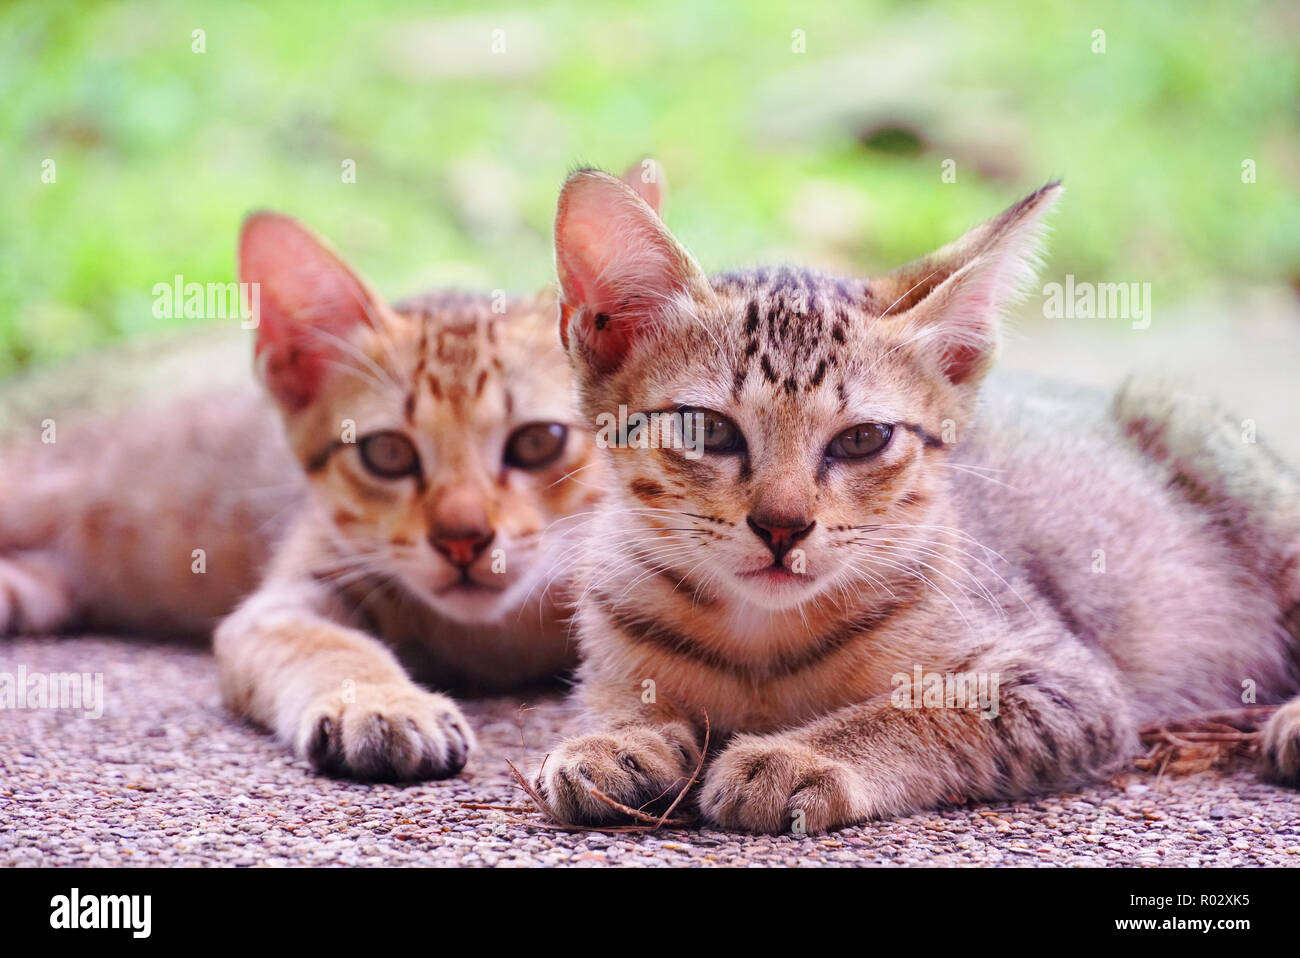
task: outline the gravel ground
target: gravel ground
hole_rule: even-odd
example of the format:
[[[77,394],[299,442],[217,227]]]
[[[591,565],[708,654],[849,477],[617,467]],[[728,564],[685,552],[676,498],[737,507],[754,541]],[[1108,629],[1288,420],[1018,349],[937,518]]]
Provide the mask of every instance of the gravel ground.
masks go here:
[[[557,832],[528,826],[527,802],[510,781],[505,759],[531,770],[568,723],[565,707],[556,695],[471,701],[466,708],[483,745],[461,778],[406,787],[358,785],[316,777],[264,734],[233,719],[218,702],[215,664],[207,652],[111,638],[0,640],[0,672],[103,672],[104,715],[95,720],[70,711],[0,710],[0,865],[737,865],[1300,865],[1300,794],[1257,782],[1246,771],[1162,780],[1138,772],[1081,793],[1006,805],[981,805],[851,828],[823,836],[756,837],[705,830],[671,830],[637,835]]]

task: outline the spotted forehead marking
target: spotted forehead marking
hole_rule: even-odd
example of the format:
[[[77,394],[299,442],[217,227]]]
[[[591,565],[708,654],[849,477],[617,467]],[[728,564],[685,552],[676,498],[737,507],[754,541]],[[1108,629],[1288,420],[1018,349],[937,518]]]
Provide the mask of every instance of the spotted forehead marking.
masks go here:
[[[733,376],[732,393],[735,400],[753,374],[775,391],[788,395],[819,388],[833,371],[843,367],[842,353],[855,315],[880,313],[870,288],[862,281],[827,276],[810,270],[782,267],[721,274],[710,279],[715,291],[745,305],[731,319],[739,325],[744,345]]]
[[[491,297],[472,293],[442,292],[428,295],[397,305],[398,311],[421,321],[416,363],[405,405],[406,419],[412,420],[421,391],[435,402],[446,402],[456,405],[481,398],[490,377],[504,381],[504,366],[496,350],[499,339],[498,324],[507,315],[493,311]]]

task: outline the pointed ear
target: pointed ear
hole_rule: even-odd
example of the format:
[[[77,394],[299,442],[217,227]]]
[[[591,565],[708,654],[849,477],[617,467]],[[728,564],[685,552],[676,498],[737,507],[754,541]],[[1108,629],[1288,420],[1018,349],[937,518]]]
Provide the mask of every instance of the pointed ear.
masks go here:
[[[872,289],[887,307],[881,318],[900,327],[917,351],[929,354],[946,377],[957,386],[977,382],[986,374],[996,353],[1000,313],[1017,298],[1036,273],[1042,248],[1043,218],[1063,192],[1059,182],[1052,182],[929,256],[872,281]]]
[[[662,165],[652,158],[646,158],[628,167],[621,179],[634,190],[662,220],[667,188],[666,175]]]
[[[560,193],[555,228],[556,263],[561,293],[561,337],[567,350],[602,375],[617,370],[635,343],[654,332],[667,319],[666,304],[684,295],[699,299],[708,295],[708,282],[691,256],[681,247],[647,203],[627,183],[597,170],[582,170],[571,175]]]
[[[242,226],[239,247],[239,272],[256,324],[255,366],[271,394],[287,411],[298,411],[316,399],[328,374],[342,355],[338,341],[347,338],[359,324],[372,322],[382,302],[326,242],[290,217],[262,210],[249,215]]]

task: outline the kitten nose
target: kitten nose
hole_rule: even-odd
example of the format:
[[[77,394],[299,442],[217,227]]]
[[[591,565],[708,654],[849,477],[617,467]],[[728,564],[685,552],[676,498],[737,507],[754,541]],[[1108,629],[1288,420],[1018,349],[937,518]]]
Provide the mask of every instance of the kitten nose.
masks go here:
[[[472,527],[446,527],[438,526],[431,532],[430,539],[433,548],[450,562],[465,568],[478,558],[494,539],[495,531]]]
[[[802,517],[787,517],[750,514],[747,518],[748,525],[773,553],[776,562],[780,563],[794,544],[809,535],[815,526],[815,522]]]

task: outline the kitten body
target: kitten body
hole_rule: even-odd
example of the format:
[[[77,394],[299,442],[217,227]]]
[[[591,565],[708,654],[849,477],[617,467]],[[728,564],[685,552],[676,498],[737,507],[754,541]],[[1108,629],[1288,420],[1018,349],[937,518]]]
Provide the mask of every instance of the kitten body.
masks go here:
[[[1135,753],[1138,727],[1149,719],[1238,704],[1247,688],[1262,702],[1284,702],[1297,691],[1296,611],[1300,598],[1300,482],[1261,445],[1241,443],[1230,417],[1163,385],[1132,382],[1112,399],[1008,380],[979,389],[995,354],[997,312],[1030,274],[1040,217],[1060,189],[1047,187],[922,262],[869,282],[780,267],[709,277],[616,180],[581,171],[565,186],[556,225],[563,327],[588,421],[613,409],[686,411],[702,416],[715,453],[692,460],[679,448],[616,446],[606,453],[614,479],[592,534],[577,618],[583,661],[579,693],[594,732],[563,743],[544,765],[540,785],[561,816],[576,822],[605,822],[615,814],[590,788],[635,808],[673,795],[695,769],[707,723],[711,749],[697,801],[705,819],[754,830],[820,829],[932,807],[957,797],[1003,799],[1083,782]],[[1269,773],[1292,781],[1300,772],[1300,709],[1294,699],[1268,725],[1264,753]]]
[[[318,530],[323,541],[310,543],[299,557],[275,562],[326,573],[357,550],[333,530],[347,496],[330,488],[313,497],[309,478],[286,440],[280,414],[256,383],[225,374],[247,364],[245,336],[196,336],[200,342],[163,345],[164,357],[110,356],[112,371],[71,397],[58,395],[57,383],[19,383],[25,393],[6,405],[6,421],[36,433],[46,418],[56,426],[50,443],[10,439],[2,459],[6,507],[0,511],[1,567],[8,572],[4,621],[12,632],[76,628],[203,637],[259,585],[281,544],[291,554],[294,543]],[[372,617],[426,681],[472,688],[509,688],[558,674],[573,664],[573,652],[554,624],[550,598],[556,594],[550,570],[535,566],[506,601],[484,610],[448,608],[442,613],[412,592],[398,602],[377,583],[392,556],[376,556],[372,577],[361,576],[345,590],[360,614]],[[554,296],[548,293],[498,302],[497,314],[488,295],[434,294],[395,305],[391,310],[411,331],[456,329],[469,346],[448,362],[432,361],[448,392],[468,398],[479,370],[468,356],[481,349],[480,364],[516,381],[518,406],[563,417],[569,378],[554,342]],[[501,386],[486,382],[470,408],[446,408],[438,445],[468,459],[485,435],[510,431]],[[555,501],[533,500],[527,488],[506,489],[502,509],[518,512],[525,531],[564,515],[570,492],[586,503],[595,487],[557,484]],[[75,364],[59,378],[97,375]],[[382,551],[389,540],[377,540],[366,552]],[[450,485],[455,471],[448,467],[440,478]]]
[[[487,296],[437,296],[390,311],[372,299],[349,339],[366,374],[338,376],[322,394],[296,406],[303,371],[290,365],[281,384],[277,365],[294,351],[265,358],[268,379],[283,398],[289,444],[308,479],[308,501],[279,548],[258,590],[215,630],[224,695],[233,707],[268,726],[322,769],[371,779],[435,777],[459,771],[471,740],[469,726],[449,698],[417,687],[407,672],[439,685],[498,690],[556,675],[573,662],[552,588],[564,567],[565,530],[552,525],[591,506],[599,486],[574,478],[591,464],[592,442],[570,430],[570,389],[553,336],[554,299],[546,292],[535,298],[495,303]],[[415,465],[397,476],[375,476],[365,464],[367,436],[402,435]],[[562,435],[555,452],[526,467],[509,461],[516,436],[547,427]],[[356,442],[339,441],[340,429],[355,429]],[[395,382],[374,382],[396,366]]]
[[[6,384],[0,407],[0,577],[0,632],[41,633],[77,625],[83,629],[203,635],[253,587],[274,543],[303,494],[304,484],[284,443],[278,418],[253,383],[222,375],[246,366],[246,337],[197,334],[178,342],[152,344],[153,356],[124,348]]]
[[[576,655],[567,633],[567,576],[585,520],[602,487],[592,439],[572,424],[572,378],[554,332],[557,301],[551,288],[528,297],[438,291],[391,306],[325,242],[287,216],[258,212],[245,221],[239,252],[241,285],[258,291],[254,339],[258,386],[213,374],[229,363],[228,349],[196,351],[163,366],[172,382],[160,397],[140,388],[148,362],[105,376],[112,389],[85,389],[65,370],[56,384],[66,408],[97,406],[93,420],[51,413],[57,406],[36,393],[11,397],[0,437],[0,634],[88,628],[207,634],[213,627],[223,697],[234,711],[267,727],[321,771],[365,779],[402,780],[445,777],[464,767],[474,733],[452,699],[418,683],[475,691],[506,689],[557,677],[572,667]],[[662,168],[647,159],[628,170],[629,187],[657,210],[665,187]],[[113,412],[105,410],[108,393],[120,397]],[[43,443],[29,438],[41,423]]]
[[[126,400],[123,409],[89,418],[55,414],[53,443],[13,442],[4,455],[5,501],[0,527],[0,623],[10,631],[44,632],[70,628],[203,635],[239,606],[216,633],[223,694],[236,711],[268,725],[322,768],[374,778],[411,778],[457,772],[472,735],[451,700],[418,687],[408,674],[435,686],[475,691],[511,688],[560,676],[575,663],[560,617],[565,528],[546,536],[548,526],[591,505],[597,485],[565,478],[588,463],[591,442],[575,431],[555,460],[535,471],[507,469],[500,460],[512,431],[532,421],[566,424],[570,418],[570,377],[554,335],[554,294],[547,292],[513,300],[469,294],[435,294],[389,307],[376,297],[367,307],[377,324],[358,322],[333,358],[319,395],[287,417],[251,382],[162,390],[163,396]],[[350,697],[371,725],[414,723],[422,739],[376,737],[347,753],[310,755],[301,734],[303,708]],[[425,444],[419,480],[367,479],[345,434],[361,439],[381,425],[402,427]],[[491,530],[498,563],[485,551],[466,570],[439,554],[430,531],[442,519],[478,523]],[[230,350],[200,351],[181,371],[193,377]],[[268,293],[280,278],[261,278]],[[336,462],[318,462],[324,448]]]

